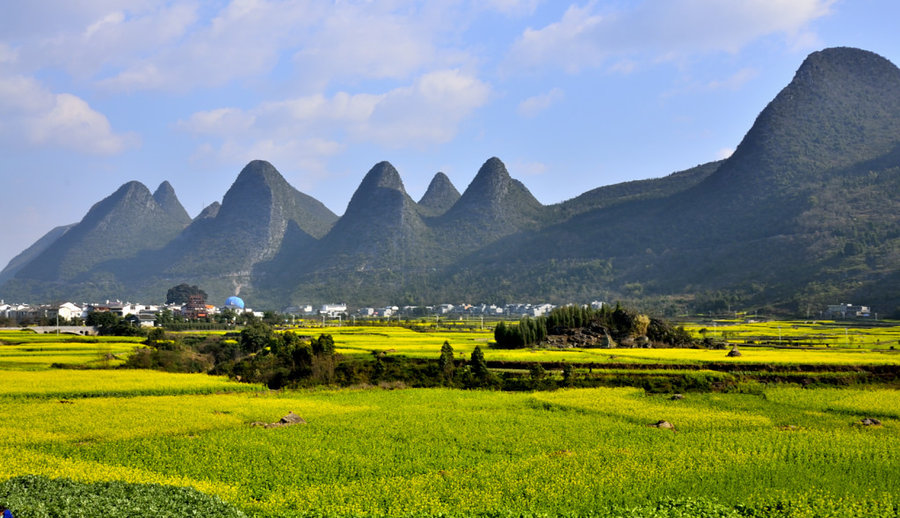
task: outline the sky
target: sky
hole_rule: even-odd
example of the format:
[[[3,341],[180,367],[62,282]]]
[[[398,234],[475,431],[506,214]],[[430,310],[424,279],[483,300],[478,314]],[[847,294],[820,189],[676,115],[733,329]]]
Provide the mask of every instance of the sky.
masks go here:
[[[730,155],[761,110],[789,81],[808,53],[837,45],[864,48],[900,64],[900,39],[896,31],[900,3],[895,0],[434,0],[416,2],[397,0],[234,0],[200,1],[33,0],[0,2],[0,267],[55,226],[78,222],[93,205],[130,180],[140,181],[152,191],[167,179],[191,216],[222,197],[250,159],[268,159],[295,188],[318,199],[339,216],[369,168],[385,159],[397,168],[411,197],[419,200],[435,172],[443,171],[462,192],[486,160],[494,155],[545,204],[558,203],[600,186],[665,175]]]

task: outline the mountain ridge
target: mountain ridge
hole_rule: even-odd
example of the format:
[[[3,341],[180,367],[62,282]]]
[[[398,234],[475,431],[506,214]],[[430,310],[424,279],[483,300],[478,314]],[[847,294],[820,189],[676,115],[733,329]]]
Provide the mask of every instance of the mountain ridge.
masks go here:
[[[673,311],[737,304],[799,309],[860,296],[887,313],[900,303],[900,296],[890,290],[890,280],[900,278],[900,89],[900,68],[872,52],[838,47],[811,53],[802,63],[791,81],[764,107],[730,157],[658,178],[599,187],[558,204],[543,206],[497,157],[487,159],[462,194],[439,172],[418,204],[406,193],[401,176],[389,162],[378,162],[363,178],[340,219],[314,199],[292,188],[271,164],[262,160],[248,163],[220,203],[208,207],[161,248],[97,261],[73,278],[143,296],[180,282],[202,285],[216,299],[239,291],[270,307],[341,300],[362,304],[419,303],[460,300],[488,302],[534,299],[562,302],[594,300],[637,300]],[[30,275],[56,244],[70,239],[71,229],[25,264],[0,290],[6,296],[41,293],[47,281]],[[132,184],[133,198],[149,197],[162,213],[178,213],[174,191],[165,181],[151,197]]]

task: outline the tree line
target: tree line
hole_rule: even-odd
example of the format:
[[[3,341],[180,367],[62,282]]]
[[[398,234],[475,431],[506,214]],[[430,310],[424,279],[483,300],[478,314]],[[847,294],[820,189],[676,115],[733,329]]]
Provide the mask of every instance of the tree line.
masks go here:
[[[650,343],[671,346],[687,346],[693,343],[691,336],[682,326],[676,327],[662,319],[650,317],[625,308],[618,304],[614,309],[605,304],[597,309],[585,306],[570,305],[554,308],[548,315],[533,318],[525,316],[516,324],[507,324],[501,321],[495,328],[494,335],[496,347],[513,349],[539,346],[545,343],[550,335],[558,335],[570,330],[586,328],[605,333],[615,340],[620,340],[630,337],[647,337]]]

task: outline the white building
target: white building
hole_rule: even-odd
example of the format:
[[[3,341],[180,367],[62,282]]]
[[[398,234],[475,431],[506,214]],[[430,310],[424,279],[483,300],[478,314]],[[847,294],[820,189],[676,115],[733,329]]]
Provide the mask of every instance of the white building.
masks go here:
[[[871,316],[871,307],[860,305],[855,305],[847,303],[842,303],[837,305],[829,305],[826,313],[833,318],[867,318]]]
[[[46,313],[48,318],[55,319],[57,315],[62,319],[70,320],[73,318],[86,318],[87,314],[85,309],[71,302],[67,302],[55,307],[49,308]]]
[[[320,313],[321,314],[331,318],[337,317],[340,314],[346,313],[347,309],[347,305],[343,303],[337,303],[333,304],[325,304],[321,306]]]

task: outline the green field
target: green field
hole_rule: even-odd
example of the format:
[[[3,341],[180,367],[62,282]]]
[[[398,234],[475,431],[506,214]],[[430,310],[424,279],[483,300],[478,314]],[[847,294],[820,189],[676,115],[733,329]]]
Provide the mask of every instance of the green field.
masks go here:
[[[694,394],[679,402],[631,388],[565,390],[548,393],[505,393],[438,389],[321,391],[261,394],[195,394],[172,385],[172,395],[140,396],[96,397],[58,401],[37,390],[33,397],[0,396],[0,409],[7,420],[0,436],[5,478],[29,473],[86,482],[113,481],[190,486],[231,503],[253,516],[397,516],[423,514],[575,515],[690,499],[731,509],[751,508],[765,516],[888,516],[897,511],[900,482],[900,453],[894,446],[900,437],[900,394],[892,390],[768,389],[764,395]],[[291,410],[303,416],[309,424],[271,430],[248,425],[254,421],[273,422]],[[879,417],[882,426],[865,427],[855,424],[863,417]],[[674,424],[675,431],[648,427],[662,418]]]
[[[412,358],[434,359],[439,356],[441,346],[445,340],[451,343],[459,360],[466,360],[477,345],[482,349],[488,361],[602,363],[662,363],[675,364],[732,363],[868,365],[879,364],[900,364],[900,326],[877,326],[847,327],[835,323],[771,322],[755,324],[720,322],[716,326],[695,324],[686,326],[696,337],[727,338],[728,343],[741,345],[742,357],[732,358],[724,354],[728,351],[700,349],[531,349],[509,350],[489,348],[494,336],[492,330],[441,328],[423,325],[413,329],[396,326],[356,326],[298,327],[290,328],[297,334],[311,336],[327,333],[332,335],[338,352],[345,355],[364,356],[376,352]],[[45,368],[55,363],[105,367],[118,365],[141,339],[126,337],[83,337],[0,330],[0,368]],[[223,335],[225,331],[203,331],[202,334]],[[199,332],[178,332],[172,334],[185,336]]]
[[[444,340],[451,343],[459,359],[467,359],[476,345],[481,347],[488,361],[606,363],[638,363],[701,364],[710,362],[725,363],[807,364],[842,365],[865,364],[900,364],[900,350],[865,348],[825,348],[810,350],[768,347],[745,347],[740,357],[726,357],[726,350],[688,349],[540,349],[505,350],[488,348],[493,336],[491,331],[415,331],[401,327],[342,326],[322,328],[293,328],[294,333],[315,336],[324,332],[332,335],[339,353],[347,355],[367,355],[374,351],[414,358],[437,358]],[[889,327],[878,332],[867,329],[854,329],[859,333],[868,332],[868,336],[889,336],[900,335],[900,327]],[[759,328],[752,328],[757,334]]]
[[[50,368],[50,356],[82,358],[84,367],[92,363],[100,346],[124,355],[134,342],[46,340],[44,335],[4,334],[0,362],[0,460],[0,503],[19,504],[14,516],[93,516],[87,508],[124,509],[127,500],[165,516],[165,506],[228,507],[222,516],[578,516],[775,516],[897,516],[900,506],[900,391],[872,386],[802,389],[793,384],[753,385],[748,392],[688,392],[682,400],[632,387],[565,389],[549,392],[503,392],[444,389],[319,389],[271,392],[259,386],[201,374],[175,374],[141,370]],[[356,326],[327,329],[344,354],[370,356],[371,350],[434,359],[446,339],[463,359],[479,344],[490,359],[605,362],[622,360],[622,367],[594,370],[596,376],[632,375],[641,363],[672,364],[674,368],[642,370],[643,375],[733,376],[696,367],[723,361],[725,351],[696,349],[537,350],[505,351],[485,348],[490,336],[486,332],[430,331]],[[897,361],[897,355],[872,348],[807,350],[750,348],[737,361],[770,363],[785,369],[797,364],[842,366]],[[268,429],[250,424],[275,422],[291,410],[305,418],[308,424]],[[674,431],[650,426],[661,419],[674,424]],[[862,418],[877,418],[880,425],[863,426]],[[300,334],[318,335],[323,329],[309,328]],[[201,493],[177,492],[176,487],[191,488]]]
[[[896,323],[870,322],[861,321],[852,323],[829,321],[778,321],[751,323],[723,320],[702,324],[693,324],[685,326],[694,336],[725,340],[731,343],[806,347],[900,349],[900,327]]]

